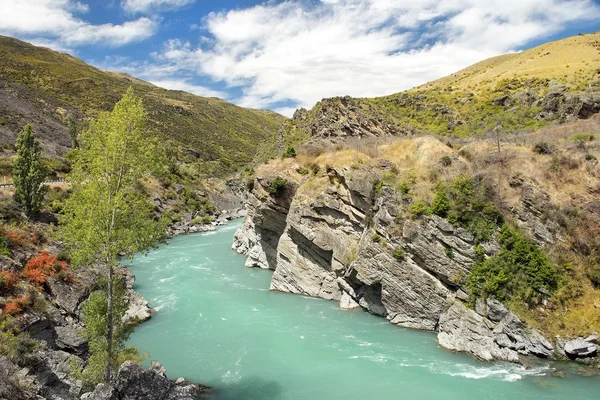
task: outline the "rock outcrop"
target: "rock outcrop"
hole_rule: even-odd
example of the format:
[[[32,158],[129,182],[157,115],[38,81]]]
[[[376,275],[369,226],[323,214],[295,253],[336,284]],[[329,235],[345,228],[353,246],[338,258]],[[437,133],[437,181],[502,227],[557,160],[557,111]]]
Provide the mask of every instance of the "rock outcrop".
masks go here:
[[[193,384],[188,382],[182,378],[172,381],[168,379],[165,369],[157,362],[153,361],[150,369],[144,369],[128,360],[120,368],[113,382],[110,386],[103,384],[98,385],[93,392],[82,395],[80,400],[195,400],[203,398],[210,393],[210,388],[200,385]]]
[[[259,176],[248,199],[246,220],[235,236],[234,249],[248,256],[246,266],[274,269],[270,289],[339,301],[342,309],[362,308],[399,326],[439,332],[439,344],[451,350],[467,352],[483,360],[504,360],[516,362],[522,354],[552,358],[554,350],[552,344],[535,331],[531,330],[502,304],[491,298],[477,304],[476,311],[465,305],[468,300],[467,290],[461,287],[461,278],[468,274],[478,257],[475,248],[477,244],[472,234],[436,215],[421,219],[410,219],[406,213],[412,201],[387,187],[375,188],[380,176],[390,167],[383,163],[378,172],[367,166],[339,167],[329,166],[325,174],[310,178],[310,184],[303,184],[308,178],[290,178],[290,185],[284,196],[271,196],[267,190],[271,176]],[[535,232],[536,223],[542,212],[534,209],[536,196],[543,196],[528,186],[523,189],[523,214],[530,219],[523,223]],[[482,245],[489,256],[499,250],[499,244],[493,240]],[[551,233],[538,236],[540,241],[553,239]]]

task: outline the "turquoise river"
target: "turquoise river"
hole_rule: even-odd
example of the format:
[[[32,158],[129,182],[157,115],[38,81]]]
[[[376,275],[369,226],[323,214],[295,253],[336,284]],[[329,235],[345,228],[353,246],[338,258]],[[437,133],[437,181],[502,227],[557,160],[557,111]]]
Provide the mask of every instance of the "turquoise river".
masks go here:
[[[573,367],[540,362],[528,368],[504,363],[481,363],[466,355],[448,352],[438,346],[435,334],[401,328],[389,324],[385,319],[362,312],[340,311],[336,302],[268,291],[271,271],[244,268],[244,258],[230,249],[235,229],[241,225],[239,221],[214,232],[178,237],[144,257],[135,257],[132,268],[137,278],[136,288],[156,310],[152,319],[137,328],[130,341],[162,363],[171,378],[182,377],[217,388],[215,399],[239,400],[432,399],[600,399],[600,377],[586,377],[561,371]],[[557,368],[563,377],[554,377]]]

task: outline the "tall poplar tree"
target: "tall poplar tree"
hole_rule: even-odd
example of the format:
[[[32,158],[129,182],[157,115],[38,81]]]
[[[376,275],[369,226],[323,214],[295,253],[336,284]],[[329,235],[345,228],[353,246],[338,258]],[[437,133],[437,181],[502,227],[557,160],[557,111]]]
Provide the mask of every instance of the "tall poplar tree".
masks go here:
[[[107,279],[107,316],[105,381],[110,382],[112,370],[118,367],[116,363],[118,354],[114,350],[114,328],[115,324],[113,277],[120,256],[131,257],[136,253],[151,248],[165,237],[167,221],[164,217],[158,218],[154,216],[153,209],[144,192],[141,182],[149,177],[153,169],[162,166],[162,152],[145,128],[146,113],[141,100],[134,95],[133,89],[129,88],[124,96],[115,106],[113,112],[101,114],[97,121],[92,122],[87,130],[80,135],[79,148],[74,151],[72,171],[67,178],[73,192],[66,202],[61,227],[65,243],[70,251],[72,264],[76,266],[100,263],[106,267]]]
[[[31,127],[28,123],[20,132],[17,139],[16,144],[17,157],[13,165],[12,173],[13,181],[16,191],[15,196],[17,201],[24,206],[26,214],[30,217],[35,216],[39,211],[47,188],[43,183],[46,177],[46,172],[41,163],[41,148],[39,143],[36,139]]]

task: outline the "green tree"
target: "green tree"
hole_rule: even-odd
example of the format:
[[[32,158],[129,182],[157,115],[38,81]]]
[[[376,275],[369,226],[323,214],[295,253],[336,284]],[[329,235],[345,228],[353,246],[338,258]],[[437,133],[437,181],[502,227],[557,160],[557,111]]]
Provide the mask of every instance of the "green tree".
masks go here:
[[[132,257],[135,253],[147,250],[165,238],[168,220],[165,215],[159,218],[155,217],[152,206],[147,200],[141,182],[149,177],[156,167],[164,166],[164,156],[156,142],[145,129],[146,113],[141,101],[130,87],[124,96],[115,106],[113,112],[101,114],[80,137],[79,149],[74,151],[72,171],[66,179],[72,184],[72,193],[66,202],[61,223],[61,228],[73,265],[88,265],[95,262],[105,264],[107,271],[107,317],[105,380],[110,381],[113,366],[118,355],[114,351],[115,308],[113,302],[114,270],[118,263],[119,256]]]
[[[81,372],[77,366],[75,372],[78,378],[82,380],[87,389],[91,389],[104,379],[107,360],[107,343],[106,339],[109,327],[107,318],[108,312],[108,298],[105,290],[99,290],[92,293],[83,306],[83,321],[85,326],[81,331],[82,336],[88,340],[90,353],[85,369]],[[114,323],[113,332],[113,338],[114,356],[110,366],[116,370],[123,361],[130,360],[140,364],[146,356],[140,354],[136,347],[125,344],[134,328],[136,322],[123,319],[128,308],[126,292],[119,279],[115,276],[113,285],[114,289],[113,296]],[[107,282],[103,281],[102,286],[106,287]]]
[[[28,124],[23,128],[19,134],[16,142],[17,158],[13,165],[12,177],[16,190],[15,196],[17,201],[24,206],[26,213],[29,217],[35,216],[39,211],[42,202],[47,189],[43,183],[46,177],[46,172],[41,163],[41,148],[38,140],[37,141],[30,125]]]
[[[78,129],[77,124],[75,118],[71,115],[69,115],[67,119],[67,125],[72,142],[72,148],[74,149],[79,147],[78,138],[77,140],[78,133]]]

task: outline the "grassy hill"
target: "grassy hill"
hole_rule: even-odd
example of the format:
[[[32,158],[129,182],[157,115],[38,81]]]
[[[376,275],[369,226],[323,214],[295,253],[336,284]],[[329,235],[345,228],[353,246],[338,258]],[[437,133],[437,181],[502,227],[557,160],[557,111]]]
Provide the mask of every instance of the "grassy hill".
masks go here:
[[[299,110],[293,119],[286,124],[284,131],[290,143],[302,143],[312,139],[352,136],[358,137],[416,134],[433,134],[445,136],[466,137],[497,131],[508,133],[535,130],[553,123],[559,123],[575,119],[586,119],[600,111],[600,32],[582,35],[553,42],[522,52],[491,58],[444,78],[423,85],[408,91],[377,98],[354,99],[349,97],[324,99],[311,110]]]
[[[277,130],[286,117],[269,111],[246,109],[216,98],[204,98],[180,91],[166,90],[124,74],[101,71],[70,55],[31,45],[13,38],[0,36],[0,146],[9,151],[19,129],[26,123],[31,123],[40,138],[47,156],[62,156],[68,151],[71,141],[66,124],[68,116],[75,117],[81,130],[87,121],[102,111],[110,111],[129,86],[133,86],[137,95],[143,98],[149,119],[148,128],[164,141],[166,147],[174,149],[177,159],[184,163],[186,170],[196,176],[223,176],[254,160],[263,160],[274,154]]]

